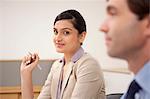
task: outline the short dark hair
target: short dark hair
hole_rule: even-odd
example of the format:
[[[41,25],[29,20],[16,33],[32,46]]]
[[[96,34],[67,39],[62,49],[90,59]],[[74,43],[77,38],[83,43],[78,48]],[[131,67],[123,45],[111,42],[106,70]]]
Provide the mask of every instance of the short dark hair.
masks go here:
[[[150,14],[150,0],[126,0],[127,2],[127,4],[129,8],[133,13],[137,15],[139,20],[141,20],[145,17]],[[107,2],[110,0],[106,0]]]
[[[127,4],[128,4],[130,10],[137,15],[139,20],[141,20],[150,14],[150,0],[127,0]]]
[[[79,34],[83,33],[81,32],[86,32],[86,23],[84,19],[81,14],[77,11],[72,9],[68,10],[67,10],[59,14],[56,18],[54,22],[54,26],[56,22],[60,20],[67,20],[65,19],[69,20],[67,19],[71,20],[72,23],[74,27],[78,30]]]

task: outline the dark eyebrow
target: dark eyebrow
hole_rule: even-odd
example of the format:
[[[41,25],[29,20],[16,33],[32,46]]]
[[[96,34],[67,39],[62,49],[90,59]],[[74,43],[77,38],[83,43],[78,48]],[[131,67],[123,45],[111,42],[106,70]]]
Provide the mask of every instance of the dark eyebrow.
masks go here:
[[[72,29],[70,28],[63,28],[60,30],[67,30],[65,29],[70,30],[72,31]],[[56,30],[58,29],[54,28],[52,29]]]
[[[114,6],[110,5],[108,5],[106,9],[108,12],[112,10],[117,10]]]
[[[53,28],[53,30],[58,30],[55,28]]]
[[[68,29],[69,30],[73,30],[70,28],[62,28],[62,30],[64,30]]]

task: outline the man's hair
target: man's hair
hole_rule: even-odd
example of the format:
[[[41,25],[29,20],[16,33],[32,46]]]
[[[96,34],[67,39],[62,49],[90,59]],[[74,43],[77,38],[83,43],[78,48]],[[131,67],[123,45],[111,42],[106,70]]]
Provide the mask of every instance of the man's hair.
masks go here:
[[[126,0],[127,2],[127,4],[129,8],[133,13],[137,15],[139,20],[141,20],[147,16],[150,15],[150,0]],[[110,0],[106,0],[107,2]]]
[[[147,16],[150,15],[150,0],[127,0],[127,3],[129,8],[133,13],[137,15],[139,20],[141,20]]]

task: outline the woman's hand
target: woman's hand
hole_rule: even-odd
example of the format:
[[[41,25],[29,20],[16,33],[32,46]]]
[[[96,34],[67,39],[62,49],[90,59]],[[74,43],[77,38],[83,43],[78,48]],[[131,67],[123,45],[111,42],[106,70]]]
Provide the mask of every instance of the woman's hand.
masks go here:
[[[38,54],[35,53],[35,54],[28,53],[30,54],[26,56],[22,59],[21,68],[20,66],[21,78],[21,85],[22,99],[33,99],[34,95],[33,91],[32,76],[32,72],[34,68],[38,65],[39,58]]]
[[[22,60],[22,61],[20,69],[21,73],[27,72],[32,73],[33,69],[38,65],[39,58],[38,54],[34,53],[34,54],[29,53],[29,55],[25,56]]]

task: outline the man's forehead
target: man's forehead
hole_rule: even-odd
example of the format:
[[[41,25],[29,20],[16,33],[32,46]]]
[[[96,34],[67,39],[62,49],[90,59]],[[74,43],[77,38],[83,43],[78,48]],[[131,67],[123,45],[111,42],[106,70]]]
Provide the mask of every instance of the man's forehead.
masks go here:
[[[127,7],[127,3],[126,0],[107,0],[107,6],[117,7],[118,8]]]

